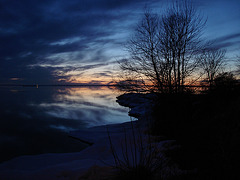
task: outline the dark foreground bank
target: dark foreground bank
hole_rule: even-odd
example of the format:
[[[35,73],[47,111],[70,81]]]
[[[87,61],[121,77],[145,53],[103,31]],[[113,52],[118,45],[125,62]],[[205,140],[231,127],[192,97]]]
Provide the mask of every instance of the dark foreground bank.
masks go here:
[[[155,103],[152,114],[150,115],[153,120],[149,130],[151,135],[161,135],[168,139],[176,140],[174,148],[168,149],[165,154],[172,162],[177,164],[181,170],[185,170],[189,173],[178,175],[170,179],[218,179],[239,179],[240,177],[238,164],[240,160],[240,120],[239,116],[240,108],[240,103],[239,86],[232,88],[216,89],[200,94],[182,93],[184,94],[158,94]]]

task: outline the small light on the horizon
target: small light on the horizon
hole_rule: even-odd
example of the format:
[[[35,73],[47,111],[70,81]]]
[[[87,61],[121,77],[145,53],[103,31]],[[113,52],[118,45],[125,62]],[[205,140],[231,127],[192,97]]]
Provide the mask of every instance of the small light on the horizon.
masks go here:
[[[15,81],[21,80],[21,78],[10,78],[10,80]]]

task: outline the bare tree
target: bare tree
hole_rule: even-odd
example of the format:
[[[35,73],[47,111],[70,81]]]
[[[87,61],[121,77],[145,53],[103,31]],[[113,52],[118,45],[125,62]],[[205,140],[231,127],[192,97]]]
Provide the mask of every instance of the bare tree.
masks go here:
[[[135,35],[131,38],[126,47],[127,51],[131,54],[131,58],[124,61],[120,63],[120,67],[123,71],[127,71],[127,74],[143,80],[146,79],[156,86],[160,90],[162,87],[162,83],[160,78],[159,69],[158,49],[157,49],[159,41],[158,37],[159,29],[159,20],[157,14],[150,13],[148,9],[144,15],[144,17],[141,22],[137,26]]]
[[[167,76],[168,85],[171,87],[172,83],[178,92],[185,84],[185,78],[191,75],[193,71],[194,71],[198,64],[195,57],[199,53],[199,49],[202,49],[201,36],[203,28],[205,25],[206,21],[194,7],[192,3],[187,1],[182,1],[178,2],[175,2],[168,10],[166,14],[162,16],[161,23],[160,41],[161,39],[160,48],[161,56],[163,57],[168,71]]]
[[[135,34],[126,47],[131,56],[132,57],[120,63],[120,66],[123,71],[127,71],[135,77],[137,77],[143,81],[146,80],[154,85],[159,92],[165,91],[172,92],[173,86],[176,92],[183,90],[181,89],[185,84],[185,78],[191,75],[197,64],[195,56],[201,47],[201,33],[204,26],[205,22],[198,12],[194,8],[192,4],[186,1],[182,1],[176,2],[166,11],[166,14],[160,17],[156,14],[152,13],[148,10],[146,11],[142,20],[137,27]]]
[[[210,86],[211,87],[216,76],[220,74],[222,69],[225,64],[224,58],[225,56],[226,51],[221,49],[204,49],[202,53],[198,58],[199,59],[200,65],[206,74],[206,78]]]

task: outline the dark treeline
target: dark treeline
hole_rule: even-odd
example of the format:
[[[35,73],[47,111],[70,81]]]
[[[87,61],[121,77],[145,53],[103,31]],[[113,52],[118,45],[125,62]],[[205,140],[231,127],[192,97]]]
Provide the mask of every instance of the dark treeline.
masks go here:
[[[151,130],[151,134],[156,135],[164,135],[168,139],[174,139],[176,147],[165,152],[166,156],[170,157],[174,163],[177,163],[181,169],[190,171],[184,175],[175,177],[174,179],[187,179],[191,180],[210,179],[222,179],[220,180],[236,179],[240,178],[237,165],[240,159],[240,123],[239,119],[240,105],[240,85],[230,86],[224,84],[230,82],[221,82],[220,86],[210,89],[203,94],[192,94],[188,93],[182,94],[159,94],[158,100],[156,100],[155,107],[153,111],[153,115],[154,119]]]

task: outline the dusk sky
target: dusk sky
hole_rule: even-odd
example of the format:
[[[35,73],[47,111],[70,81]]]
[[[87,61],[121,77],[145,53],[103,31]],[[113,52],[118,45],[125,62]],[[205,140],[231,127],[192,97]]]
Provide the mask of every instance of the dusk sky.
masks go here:
[[[127,52],[124,50],[123,46],[134,31],[134,28],[143,15],[145,5],[149,7],[155,12],[162,13],[164,8],[168,5],[169,1],[165,0],[0,0],[0,84],[55,84],[82,83],[105,84],[112,81],[113,75],[118,68],[116,61],[128,57]],[[208,19],[203,37],[209,40],[215,40],[215,46],[227,49],[227,56],[231,59],[240,54],[240,0],[199,0],[194,2],[196,6]]]

